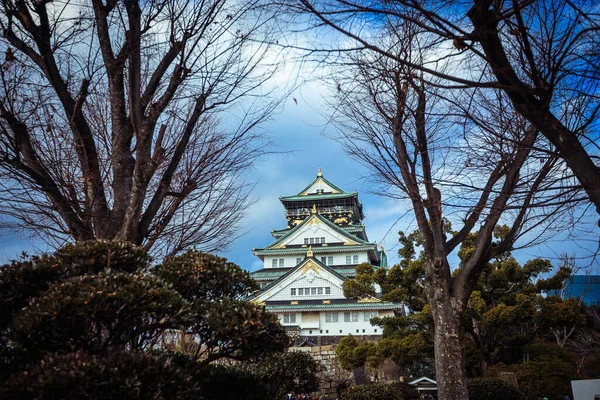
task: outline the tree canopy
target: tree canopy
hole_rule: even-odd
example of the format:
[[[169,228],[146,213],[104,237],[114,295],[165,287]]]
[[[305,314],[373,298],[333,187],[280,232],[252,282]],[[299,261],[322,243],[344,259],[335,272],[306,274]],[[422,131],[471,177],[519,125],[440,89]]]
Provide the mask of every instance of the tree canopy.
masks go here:
[[[256,287],[246,271],[220,257],[193,251],[166,260],[155,268],[146,252],[128,243],[97,241],[67,245],[53,254],[36,257],[25,257],[0,268],[0,301],[2,312],[0,331],[0,397],[15,398],[102,398],[117,397],[140,398],[202,398],[204,377],[213,361],[228,359],[251,363],[262,357],[285,350],[290,341],[275,317],[261,307],[244,301],[241,296]],[[191,338],[195,346],[184,353],[172,352],[181,337]],[[309,374],[303,379],[314,382],[314,375]],[[290,381],[279,377],[286,385]]]

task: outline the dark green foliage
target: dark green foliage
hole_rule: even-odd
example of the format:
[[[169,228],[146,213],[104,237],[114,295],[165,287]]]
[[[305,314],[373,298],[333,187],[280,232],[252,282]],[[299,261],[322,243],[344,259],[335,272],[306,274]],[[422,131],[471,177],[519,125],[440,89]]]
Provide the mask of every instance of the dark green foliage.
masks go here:
[[[554,344],[541,342],[536,342],[527,347],[527,355],[530,361],[509,365],[505,365],[501,363],[493,366],[488,371],[490,376],[496,376],[501,372],[506,371],[515,373],[519,386],[520,391],[525,394],[528,400],[535,400],[539,397],[547,397],[552,400],[562,400],[568,395],[572,397],[570,380],[577,379],[577,368],[570,355],[566,350]]]
[[[258,289],[257,283],[250,277],[249,273],[243,270],[238,266],[220,257],[192,250],[181,255],[168,258],[153,270],[154,274],[170,284],[185,298],[190,301],[201,300],[209,301],[222,298],[238,299],[251,292]]]
[[[365,385],[359,385],[351,387],[345,394],[344,399],[349,400],[410,400],[419,398],[418,393],[413,389],[404,384],[367,384]]]
[[[290,351],[283,353],[275,353],[262,358],[255,364],[250,366],[250,370],[260,377],[265,391],[265,400],[276,400],[284,398],[286,394],[291,392],[300,393],[310,393],[319,390],[319,380],[317,375],[319,368],[316,362],[309,353],[297,351]]]
[[[247,360],[271,352],[280,352],[287,348],[289,340],[278,321],[276,315],[268,313],[262,308],[250,303],[239,300],[224,299],[218,302],[195,301],[193,308],[194,319],[189,323],[188,331],[197,337],[198,341],[208,347],[213,347],[213,352],[208,360],[220,358],[224,356],[238,360]]]
[[[4,385],[0,386],[0,398],[11,399],[37,399],[41,400],[92,399],[195,399],[199,388],[192,375],[173,365],[168,358],[141,352],[117,352],[105,352],[101,355],[90,355],[83,352],[78,352],[60,355],[49,354],[34,367],[27,371],[14,374]]]
[[[190,305],[174,291],[153,277],[120,273],[107,275],[103,273],[72,278],[54,285],[39,297],[32,300],[27,308],[16,315],[14,323],[15,327],[15,338],[23,347],[51,352],[59,351],[66,352],[74,348],[96,353],[115,346],[120,347],[138,348],[168,329],[177,329],[183,327],[190,318]]]
[[[372,365],[379,365],[383,360],[376,356],[377,345],[373,342],[365,341],[360,341],[352,335],[350,335],[341,339],[336,348],[336,353],[341,366],[347,370],[351,370],[365,366],[368,363]]]
[[[200,399],[205,400],[265,400],[265,389],[259,376],[252,372],[241,368],[231,367],[227,367],[220,365],[209,365],[204,368],[196,375],[196,379],[200,386]]]
[[[343,285],[344,295],[351,298],[359,298],[376,295],[373,285],[375,283],[374,276],[374,268],[368,263],[361,263],[356,268],[356,278],[344,281]]]
[[[65,280],[72,277],[90,274],[97,274],[105,270],[132,273],[145,270],[149,267],[150,258],[144,251],[130,244],[111,241],[96,241],[66,245],[53,254],[15,261],[0,268],[0,347],[7,331],[12,330],[13,314],[26,306],[29,299],[37,296],[48,288],[53,282]]]
[[[419,392],[412,386],[406,383],[402,382],[397,382],[392,384],[402,395],[404,400],[418,400],[421,398]]]
[[[468,381],[469,400],[526,400],[525,396],[513,386],[501,380],[484,378],[475,378]]]
[[[200,398],[198,382],[203,378],[198,371],[213,361],[225,358],[252,360],[261,355],[284,350],[290,342],[273,314],[267,313],[264,308],[241,300],[244,291],[255,288],[247,273],[225,259],[196,252],[172,258],[151,274],[148,254],[132,245],[99,241],[68,245],[51,255],[20,260],[0,268],[0,389],[9,395],[0,398],[132,398]],[[179,337],[195,345],[187,356],[164,352],[165,347],[177,348]],[[246,378],[240,375],[238,385],[249,384]]]

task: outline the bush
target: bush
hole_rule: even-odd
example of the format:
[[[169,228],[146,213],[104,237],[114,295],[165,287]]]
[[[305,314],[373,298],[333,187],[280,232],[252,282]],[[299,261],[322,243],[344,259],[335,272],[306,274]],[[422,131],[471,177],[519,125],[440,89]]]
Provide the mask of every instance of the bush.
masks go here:
[[[193,381],[193,376],[173,365],[168,358],[141,352],[111,352],[100,355],[90,355],[83,352],[77,352],[62,355],[50,354],[29,371],[14,374],[0,389],[0,398],[49,400],[90,399],[195,399],[199,389],[198,384]]]
[[[468,381],[469,400],[526,400],[525,396],[513,386],[501,380],[486,378],[475,378]]]
[[[552,400],[561,400],[568,396],[572,397],[571,390],[571,380],[577,379],[577,368],[574,362],[570,359],[569,354],[565,349],[551,343],[536,342],[527,348],[530,356],[530,361],[511,365],[497,364],[488,369],[489,376],[495,376],[504,371],[515,372],[520,390],[529,400],[535,400],[539,397],[547,397]]]
[[[309,393],[319,391],[319,380],[317,375],[319,368],[317,363],[309,353],[298,351],[283,352],[261,357],[259,361],[249,367],[252,371],[260,377],[265,388],[265,399],[283,399],[287,393],[293,392],[298,393]]]
[[[154,337],[168,329],[180,328],[190,312],[188,303],[176,293],[154,277],[118,273],[108,275],[102,274],[77,277],[55,284],[38,298],[32,300],[29,306],[16,315],[14,323],[17,340],[23,347],[51,352],[82,349],[93,354],[109,347],[121,347],[130,346],[140,337]]]
[[[104,271],[131,273],[144,271],[148,269],[150,258],[144,251],[130,244],[112,241],[94,241],[66,245],[51,255],[47,255],[14,261],[0,268],[0,347],[6,340],[5,334],[12,329],[13,315],[27,305],[29,300],[38,296],[56,282],[65,280],[73,277],[100,273]]]
[[[66,246],[51,255],[21,259],[0,267],[0,398],[73,399],[78,398],[96,399],[119,398],[143,399],[215,399],[213,395],[203,398],[198,390],[203,377],[198,374],[206,365],[223,358],[250,360],[286,349],[289,339],[273,314],[267,313],[264,308],[241,299],[244,290],[254,287],[247,273],[225,259],[193,251],[170,260],[151,274],[150,257],[142,250],[132,245],[115,242],[97,241],[78,243]],[[227,385],[215,375],[208,375],[216,391],[226,392],[234,385],[249,387],[255,378],[235,371],[226,371],[231,380]],[[178,338],[185,338],[195,345],[188,357],[160,352],[169,346],[177,349]],[[212,386],[205,382],[206,389]]]
[[[258,289],[257,283],[250,277],[249,273],[233,263],[229,262],[224,258],[209,254],[199,252],[195,250],[191,250],[183,254],[168,258],[151,272],[170,284],[186,299],[190,301],[200,300],[213,300],[225,298],[234,299],[239,299]]]
[[[367,384],[365,385],[359,385],[349,388],[344,397],[347,400],[406,400],[400,388],[396,387],[396,385],[378,384]]]
[[[249,371],[234,367],[227,367],[220,365],[210,365],[201,370],[196,376],[197,381],[200,385],[201,393],[201,399],[212,400],[237,400],[241,399],[248,400],[263,400],[267,398],[264,387],[259,376]]]

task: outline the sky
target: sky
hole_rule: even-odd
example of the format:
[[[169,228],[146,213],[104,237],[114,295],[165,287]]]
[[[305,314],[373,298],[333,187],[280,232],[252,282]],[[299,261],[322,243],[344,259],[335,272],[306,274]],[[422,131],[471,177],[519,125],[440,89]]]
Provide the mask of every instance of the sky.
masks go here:
[[[248,211],[243,225],[246,233],[236,241],[224,255],[230,260],[251,271],[262,268],[262,262],[252,254],[251,248],[264,247],[274,240],[270,233],[271,229],[284,229],[287,223],[279,196],[295,195],[316,178],[318,167],[322,168],[324,177],[340,188],[348,192],[357,191],[364,208],[366,229],[369,239],[383,245],[388,250],[397,244],[397,226],[390,230],[398,219],[406,210],[389,200],[370,193],[376,188],[364,177],[369,173],[364,166],[347,156],[339,144],[331,138],[334,128],[328,124],[328,120],[322,111],[325,107],[326,88],[320,82],[310,82],[297,90],[287,99],[281,111],[272,118],[263,128],[268,136],[276,142],[273,149],[276,153],[259,162],[252,174],[258,182],[253,192],[255,203]]]
[[[312,79],[300,85],[286,100],[269,121],[261,127],[268,139],[273,142],[272,153],[260,160],[248,174],[247,180],[256,183],[252,196],[254,203],[242,218],[242,234],[229,248],[221,250],[221,255],[250,271],[262,268],[262,262],[252,254],[252,248],[264,247],[273,241],[270,230],[285,228],[287,224],[279,197],[296,194],[315,179],[319,166],[327,179],[347,192],[357,191],[364,208],[366,232],[370,240],[385,246],[391,266],[397,259],[398,237],[397,232],[401,230],[409,232],[416,228],[406,204],[375,194],[377,187],[366,178],[368,170],[346,154],[341,146],[331,138],[334,127],[330,125],[324,111],[329,88],[318,79]],[[561,253],[584,255],[598,246],[598,236],[569,238],[562,234],[537,246],[514,253],[520,262],[539,256],[551,259],[556,264]],[[18,257],[22,251],[37,253],[48,250],[40,240],[0,231],[0,263]],[[298,70],[296,65],[283,65],[270,84],[281,93],[311,75],[310,69]],[[457,264],[455,255],[451,257],[451,264]]]
[[[287,224],[279,197],[296,194],[316,178],[317,171],[320,166],[324,176],[335,185],[348,192],[357,191],[364,208],[366,232],[370,240],[385,246],[390,265],[397,261],[398,238],[397,231],[402,230],[408,232],[416,228],[407,205],[373,193],[378,189],[366,178],[368,170],[346,154],[341,146],[331,138],[334,128],[329,124],[325,114],[327,90],[323,83],[313,80],[297,88],[262,128],[269,140],[273,141],[272,154],[260,159],[249,173],[248,179],[256,183],[252,196],[255,202],[247,211],[243,218],[241,235],[228,249],[224,249],[220,254],[250,272],[262,268],[262,262],[252,254],[252,248],[264,247],[273,241],[270,230],[285,228]],[[551,239],[537,246],[515,252],[516,257],[521,263],[535,257],[550,258],[556,266],[562,253],[581,255],[587,254],[597,245],[598,237],[567,238],[563,235]],[[32,254],[48,250],[41,241],[0,231],[0,264],[21,255],[22,250]],[[284,68],[274,84],[287,87],[288,80],[296,79],[289,70]],[[589,268],[595,273],[600,272],[595,262]],[[451,264],[457,265],[457,259],[454,254],[450,259]],[[586,267],[589,263],[589,259],[584,259],[579,263]]]

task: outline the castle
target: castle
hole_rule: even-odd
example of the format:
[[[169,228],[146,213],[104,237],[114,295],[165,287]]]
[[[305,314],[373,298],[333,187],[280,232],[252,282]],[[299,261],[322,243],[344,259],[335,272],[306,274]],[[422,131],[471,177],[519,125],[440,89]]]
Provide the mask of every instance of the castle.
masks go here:
[[[402,304],[385,302],[375,297],[356,299],[345,298],[341,284],[346,280],[355,277],[357,265],[367,262],[375,267],[387,267],[387,259],[383,246],[378,251],[376,243],[369,241],[362,221],[364,217],[362,205],[356,192],[345,192],[324,178],[320,167],[316,179],[296,195],[279,198],[285,209],[287,224],[285,229],[270,231],[275,240],[264,248],[254,248],[252,252],[264,262],[265,267],[250,274],[260,285],[261,290],[250,296],[250,300],[265,306],[266,310],[276,314],[290,336],[312,344],[330,344],[349,334],[371,338],[382,335],[381,328],[370,323],[371,318],[390,316],[403,312]]]

